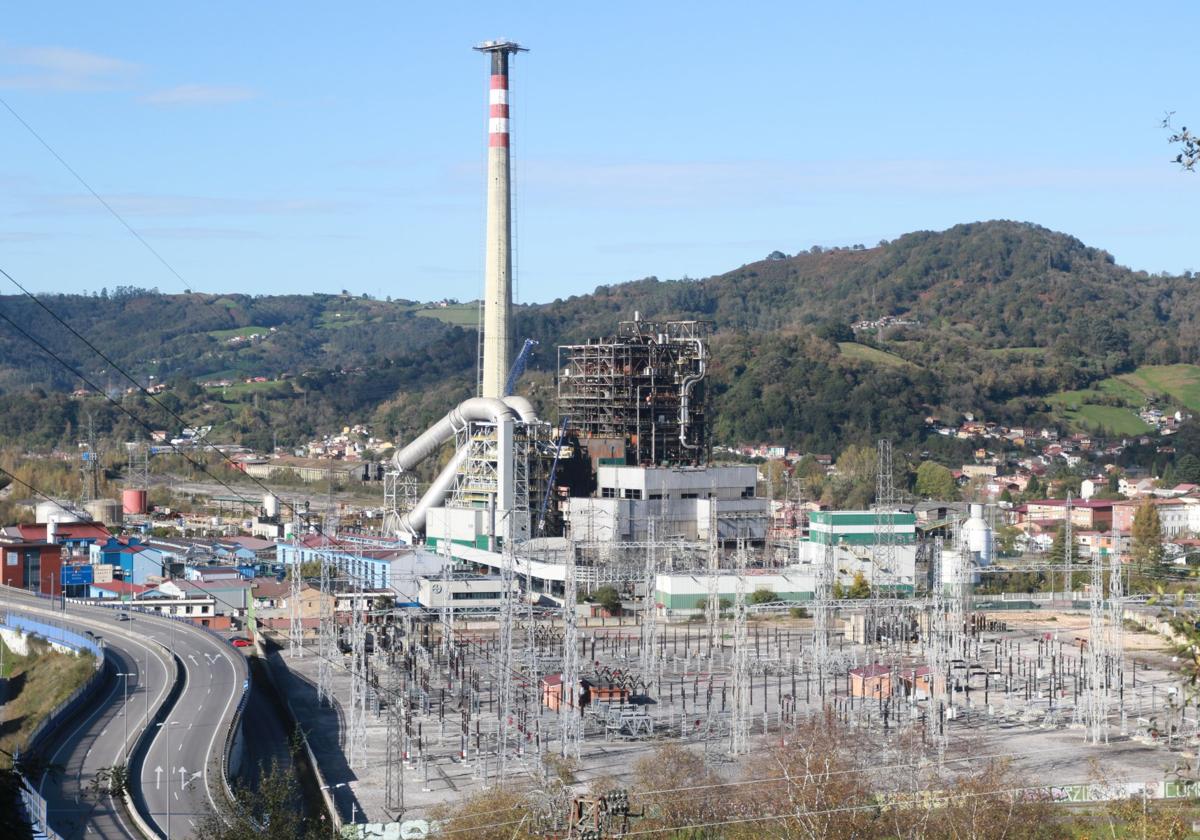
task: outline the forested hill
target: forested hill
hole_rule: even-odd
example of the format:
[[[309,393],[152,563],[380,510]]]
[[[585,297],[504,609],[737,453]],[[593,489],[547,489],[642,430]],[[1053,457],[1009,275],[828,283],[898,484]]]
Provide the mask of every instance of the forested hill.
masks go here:
[[[927,414],[952,417],[966,411],[1017,424],[1052,420],[1048,397],[1145,365],[1200,362],[1200,309],[1191,278],[1148,275],[1115,265],[1111,256],[1069,236],[1024,223],[987,222],[911,234],[875,247],[783,253],[704,280],[660,281],[654,278],[599,288],[590,294],[517,309],[517,334],[541,341],[523,388],[542,401],[551,396],[555,343],[608,334],[637,309],[643,318],[699,318],[714,322],[712,392],[718,442],[771,440],[813,450],[832,450],[884,434],[906,441],[920,438]],[[472,306],[427,307],[408,301],[381,301],[342,296],[164,295],[123,288],[102,296],[49,296],[45,302],[139,380],[170,381],[179,409],[260,446],[269,426],[285,441],[352,420],[371,420],[384,432],[407,436],[472,388],[476,342]],[[0,434],[15,433],[34,445],[49,443],[63,423],[78,423],[78,402],[55,396],[83,384],[5,325],[0,334]],[[125,387],[121,378],[26,299],[3,297],[0,307],[99,384]],[[218,392],[196,384],[216,379],[242,383]],[[35,385],[47,394],[31,407],[28,389]],[[882,325],[853,331],[850,324],[883,320]],[[246,385],[252,376],[280,381]]]

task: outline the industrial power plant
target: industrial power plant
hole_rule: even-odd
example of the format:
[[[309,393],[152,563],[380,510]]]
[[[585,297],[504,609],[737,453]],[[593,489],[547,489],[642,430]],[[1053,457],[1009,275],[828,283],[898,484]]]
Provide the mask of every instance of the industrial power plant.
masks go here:
[[[364,607],[345,628],[325,614],[316,632],[319,651],[346,650],[352,663],[343,672],[304,655],[313,635],[294,611],[286,661],[298,680],[313,681],[320,709],[336,702],[345,712],[340,747],[357,778],[349,784],[366,821],[387,825],[503,780],[544,781],[550,759],[570,760],[581,782],[624,766],[665,740],[683,744],[714,764],[738,764],[764,739],[782,739],[807,716],[827,713],[882,744],[901,728],[920,727],[930,762],[954,762],[966,744],[1078,745],[1079,761],[1102,754],[1109,739],[1132,737],[1177,680],[1166,673],[1135,674],[1124,664],[1121,566],[1093,563],[1087,592],[1063,595],[1087,613],[1088,644],[1078,650],[1072,636],[1015,628],[983,611],[1033,604],[991,602],[973,593],[994,569],[994,509],[976,504],[921,523],[893,486],[891,442],[878,441],[876,505],[867,510],[813,510],[805,535],[779,529],[755,464],[714,462],[708,419],[709,322],[656,320],[631,312],[606,335],[556,348],[554,404],[545,418],[516,390],[538,336],[518,337],[512,323],[510,72],[519,44],[496,40],[476,47],[489,59],[486,230],[478,390],[418,436],[399,443],[385,476],[383,539],[326,530],[297,544],[291,562],[322,561],[321,589],[368,603],[372,585],[393,594],[398,608],[383,621]],[[399,544],[404,554],[381,566],[371,557]],[[301,722],[318,729],[334,720],[315,711]]]
[[[367,365],[320,372],[181,383],[195,398],[187,424],[143,385],[106,398],[145,430],[114,459],[91,428],[46,470],[58,499],[34,486],[33,470],[0,468],[6,510],[16,510],[21,485],[35,494],[24,521],[0,528],[3,646],[83,657],[90,670],[48,717],[68,738],[39,723],[32,742],[65,759],[65,781],[17,792],[31,827],[83,831],[83,808],[103,836],[156,836],[200,836],[208,804],[265,833],[238,782],[269,778],[265,766],[285,754],[304,788],[287,794],[347,840],[514,836],[593,840],[726,825],[703,821],[637,830],[649,760],[689,766],[688,785],[668,773],[656,793],[719,800],[727,787],[779,781],[770,749],[810,750],[803,734],[835,729],[864,781],[855,807],[902,821],[914,811],[948,808],[977,793],[941,795],[993,759],[1025,785],[992,792],[1008,803],[1199,797],[1198,787],[1167,787],[1163,772],[1191,773],[1200,730],[1189,673],[1197,624],[1170,612],[1164,574],[1155,595],[1130,595],[1129,534],[1142,527],[1161,555],[1145,568],[1187,567],[1200,549],[1200,460],[1175,489],[1116,469],[1056,485],[1057,498],[1035,499],[1057,475],[1043,452],[1072,457],[1051,429],[1027,462],[1005,459],[1034,432],[977,420],[943,422],[939,396],[912,398],[928,416],[894,449],[874,413],[863,430],[805,437],[848,444],[840,457],[734,438],[729,419],[747,384],[768,404],[768,373],[738,380],[761,345],[735,336],[747,354],[733,365],[729,326],[697,317],[726,307],[660,310],[643,303],[556,341],[523,332],[514,310],[514,68],[527,48],[502,39],[473,47],[486,62],[486,216],[478,333],[412,316],[459,302],[352,300],[387,323],[421,324],[421,353],[437,354],[440,335],[457,353],[378,362],[422,378],[386,380]],[[816,334],[806,315],[781,319],[803,339],[790,371],[823,355],[868,356],[897,377],[919,367],[856,332],[919,329],[917,319],[886,313]],[[323,438],[287,441],[257,427],[261,399],[277,398]],[[261,349],[277,326],[218,329],[205,320],[203,347]],[[448,829],[456,806],[482,803],[485,812],[524,809],[521,819]],[[235,444],[209,442],[225,418],[210,389],[237,389]],[[429,382],[436,361],[456,365],[408,418],[409,382]],[[781,428],[821,426],[790,391]],[[472,389],[452,380],[468,343],[478,340]],[[335,427],[308,417],[310,388],[338,410]],[[1187,417],[1145,409],[1174,444]],[[837,801],[795,799],[797,815],[854,809]],[[152,400],[173,418],[150,425],[133,414]],[[1118,784],[1101,792],[1075,782],[1101,770]],[[371,392],[346,408],[325,387]],[[1044,347],[1002,348],[1005,357],[1038,359]],[[89,395],[82,389],[60,398],[66,417]],[[1018,489],[996,469],[1031,468]],[[1147,436],[1131,448],[1175,458]],[[1157,635],[1181,646],[1167,654],[1144,641]],[[802,769],[827,780],[845,769]],[[523,804],[493,806],[497,791]],[[711,817],[746,817],[731,806]]]

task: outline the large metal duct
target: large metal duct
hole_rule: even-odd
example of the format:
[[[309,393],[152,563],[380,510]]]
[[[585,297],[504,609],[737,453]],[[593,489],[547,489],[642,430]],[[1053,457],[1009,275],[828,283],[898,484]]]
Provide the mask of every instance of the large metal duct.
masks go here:
[[[503,402],[517,414],[521,421],[528,424],[539,422],[539,419],[533,406],[527,398],[521,396],[511,395],[502,398]]]
[[[487,421],[498,422],[502,419],[516,420],[519,415],[504,402],[498,399],[477,397],[467,399],[449,412],[440,420],[395,454],[393,460],[395,467],[402,471],[411,470],[439,449],[441,445],[452,438],[456,431],[464,427],[471,421]]]
[[[449,493],[452,488],[457,471],[469,453],[469,449],[459,449],[439,473],[426,492],[410,512],[401,515],[399,519],[399,528],[401,532],[415,535],[424,533],[429,509],[441,503]]]
[[[537,422],[537,416],[530,402],[523,397],[511,396],[503,400],[487,398],[471,398],[461,403],[436,423],[399,451],[393,458],[394,467],[402,471],[411,470],[433,454],[458,431],[473,421],[493,422],[498,425],[503,421]],[[440,504],[450,492],[457,472],[467,454],[467,450],[459,450],[439,473],[425,493],[411,511],[400,518],[400,530],[414,535],[424,533],[428,510]],[[507,474],[508,470],[501,470],[501,474]]]

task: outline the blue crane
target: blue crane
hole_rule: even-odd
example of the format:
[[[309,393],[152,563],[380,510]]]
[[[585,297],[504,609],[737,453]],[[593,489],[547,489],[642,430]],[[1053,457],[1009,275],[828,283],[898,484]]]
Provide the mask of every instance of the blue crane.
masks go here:
[[[569,417],[563,414],[556,442],[555,452],[550,471],[545,494],[544,494],[537,524],[537,533],[542,534],[544,530],[548,505],[552,495],[565,434],[568,425]]]
[[[508,396],[513,394],[516,384],[525,371],[533,348],[538,345],[538,341],[527,337],[524,342],[523,346],[511,367],[504,386],[504,396]]]

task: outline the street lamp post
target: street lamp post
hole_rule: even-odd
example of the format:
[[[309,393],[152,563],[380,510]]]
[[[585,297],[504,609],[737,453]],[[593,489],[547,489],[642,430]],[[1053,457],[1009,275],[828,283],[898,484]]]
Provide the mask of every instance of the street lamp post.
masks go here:
[[[124,672],[116,674],[116,676],[123,678],[124,698],[122,713],[124,720],[125,739],[123,745],[123,754],[127,765],[129,756],[128,741],[129,737],[128,726],[128,714],[129,710],[128,703],[128,678],[132,676],[136,676],[136,672]]]

